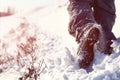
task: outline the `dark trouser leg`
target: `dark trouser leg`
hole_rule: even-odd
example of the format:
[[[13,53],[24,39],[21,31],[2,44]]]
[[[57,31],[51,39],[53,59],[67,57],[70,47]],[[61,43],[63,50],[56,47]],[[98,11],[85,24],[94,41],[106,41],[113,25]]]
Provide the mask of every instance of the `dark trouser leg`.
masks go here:
[[[94,0],[94,16],[96,21],[100,24],[101,24],[103,32],[104,37],[104,41],[102,40],[100,40],[99,46],[98,46],[102,52],[107,53],[107,54],[112,53],[108,50],[110,49],[111,41],[111,40],[115,40],[116,38],[112,32],[112,29],[115,22],[115,17],[116,17],[115,13],[115,9],[114,0]]]
[[[78,56],[83,56],[81,57],[83,58],[78,60],[80,67],[81,68],[86,68],[90,65],[94,58],[94,56],[93,47],[96,42],[99,39],[97,39],[99,34],[99,30],[97,28],[93,28],[97,25],[98,26],[94,18],[92,8],[91,10],[90,2],[89,4],[88,0],[70,0],[70,4],[68,8],[68,9],[70,16],[69,31],[70,34],[74,36],[77,40],[75,40],[79,43],[79,47],[77,52]],[[81,37],[76,37],[79,36]],[[79,41],[80,39],[80,43]]]
[[[82,30],[83,26],[84,25],[88,23],[96,23],[96,21],[95,21],[91,7],[88,1],[89,0],[70,0],[70,3],[68,7],[68,11],[70,16],[69,28],[67,29],[69,29],[69,33],[75,37],[76,31],[78,28]]]

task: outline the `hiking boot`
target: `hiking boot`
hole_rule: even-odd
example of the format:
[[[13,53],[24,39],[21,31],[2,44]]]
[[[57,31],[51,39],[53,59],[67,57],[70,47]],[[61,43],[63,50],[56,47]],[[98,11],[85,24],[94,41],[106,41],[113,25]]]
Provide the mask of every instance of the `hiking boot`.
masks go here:
[[[103,37],[99,38],[99,40],[96,45],[97,46],[97,50],[102,53],[107,54],[105,55],[110,55],[114,52],[113,47],[110,46],[113,44],[112,40],[116,40],[116,39],[113,38],[113,39],[112,38],[110,39],[106,37],[107,35],[106,34],[102,34],[102,36]],[[109,35],[108,34],[108,36],[109,36]]]
[[[99,41],[96,45],[97,45],[97,49],[98,51],[107,55],[110,55],[114,52],[112,46],[111,48],[112,42],[113,41],[106,42],[105,40],[104,43]]]
[[[80,41],[77,54],[79,55],[81,59],[78,60],[80,68],[84,68],[85,69],[86,68],[90,66],[88,65],[90,65],[94,58],[94,52],[93,47],[94,49],[94,44],[98,41],[100,32],[99,33],[99,29],[95,27],[94,27],[91,29],[85,34],[86,36]]]

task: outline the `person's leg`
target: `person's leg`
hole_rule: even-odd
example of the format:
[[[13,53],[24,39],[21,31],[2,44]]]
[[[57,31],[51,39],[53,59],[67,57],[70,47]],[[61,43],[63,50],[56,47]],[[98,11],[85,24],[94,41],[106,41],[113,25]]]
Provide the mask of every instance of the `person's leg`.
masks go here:
[[[90,65],[94,58],[94,54],[93,47],[94,45],[97,41],[99,37],[99,29],[95,27],[100,27],[96,22],[94,18],[92,9],[89,2],[87,1],[89,0],[70,0],[70,4],[68,8],[68,9],[70,16],[69,31],[69,33],[75,37],[77,42],[79,43],[79,47],[77,53],[79,57],[82,57],[82,59],[79,58],[78,60],[80,68],[86,68]]]
[[[68,29],[70,30],[68,30],[70,34],[74,36],[75,38],[76,36],[76,32],[79,27],[79,29],[84,27],[82,27],[82,26],[88,23],[96,23],[96,21],[95,21],[91,7],[89,4],[88,0],[69,0],[70,2],[69,7],[68,5],[68,10],[70,17],[69,28]]]
[[[104,41],[103,39],[102,41],[103,37],[102,39],[101,38],[98,44],[98,49],[102,52],[108,54],[112,53],[111,52],[111,47],[110,46],[112,42],[111,41],[111,40],[115,40],[116,38],[112,32],[112,29],[115,22],[115,16],[116,18],[115,11],[115,7],[114,0],[94,0],[94,15],[95,19],[99,25],[100,24],[101,24],[103,32],[104,37]]]

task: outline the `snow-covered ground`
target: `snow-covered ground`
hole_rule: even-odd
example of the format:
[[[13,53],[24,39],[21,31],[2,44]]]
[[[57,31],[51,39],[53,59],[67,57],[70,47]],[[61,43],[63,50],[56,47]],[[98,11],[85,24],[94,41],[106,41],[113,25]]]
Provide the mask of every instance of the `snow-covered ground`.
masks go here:
[[[33,6],[28,9],[29,7],[24,8],[27,10],[21,11],[23,9],[16,4],[14,7],[17,7],[18,11],[16,14],[8,17],[1,17],[0,20],[0,80],[17,80],[21,77],[26,77],[26,75],[30,74],[30,69],[33,69],[33,75],[31,72],[32,78],[30,79],[24,79],[27,80],[34,80],[33,77],[35,74],[39,74],[37,78],[39,79],[37,80],[120,80],[120,39],[116,40],[112,45],[112,48],[113,46],[115,52],[111,55],[109,56],[99,52],[95,50],[95,57],[92,68],[94,69],[90,72],[87,72],[87,71],[83,69],[79,69],[78,64],[76,60],[77,57],[76,52],[78,46],[73,37],[70,36],[68,32],[68,28],[69,16],[67,10],[67,8],[68,2],[64,0],[52,0],[55,2],[53,3],[45,4],[41,6],[41,5],[36,4],[36,6]],[[119,32],[120,28],[119,25],[120,15],[120,11],[118,11],[120,6],[120,1],[116,1],[117,15],[117,17],[115,25],[113,29],[114,34],[115,33],[116,37],[120,37],[120,33]],[[18,6],[20,8],[20,12],[18,8]],[[1,2],[4,0],[1,0],[0,4]]]

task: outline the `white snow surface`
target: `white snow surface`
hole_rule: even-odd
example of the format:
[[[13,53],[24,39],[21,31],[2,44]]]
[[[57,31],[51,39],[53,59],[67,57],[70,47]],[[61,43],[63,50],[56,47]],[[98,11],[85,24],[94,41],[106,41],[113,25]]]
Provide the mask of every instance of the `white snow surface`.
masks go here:
[[[40,75],[38,76],[38,80],[120,80],[120,38],[118,38],[115,42],[114,40],[112,45],[111,45],[114,49],[114,53],[110,55],[106,55],[102,53],[101,53],[95,49],[95,57],[92,68],[94,70],[90,71],[87,71],[83,69],[79,69],[79,67],[77,61],[77,53],[76,55],[78,45],[73,37],[69,35],[68,30],[69,16],[67,10],[68,2],[66,1],[60,0],[60,1],[46,6],[40,7],[39,6],[32,8],[32,10],[24,12],[20,12],[14,15],[6,17],[1,17],[0,20],[0,80],[17,80],[26,73],[28,72],[28,68],[32,65],[36,68],[35,69],[39,71]],[[119,32],[120,28],[118,22],[120,20],[120,16],[118,10],[120,3],[120,1],[116,1],[117,12],[117,16],[118,16],[114,27],[113,32],[115,32],[116,37],[120,36]],[[32,80],[30,79],[25,79],[28,80]]]

